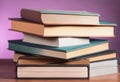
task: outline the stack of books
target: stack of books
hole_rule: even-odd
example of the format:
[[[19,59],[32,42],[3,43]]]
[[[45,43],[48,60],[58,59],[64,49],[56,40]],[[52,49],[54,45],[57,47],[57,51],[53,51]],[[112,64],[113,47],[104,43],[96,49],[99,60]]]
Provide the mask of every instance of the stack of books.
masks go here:
[[[104,21],[100,21],[99,18],[99,14],[85,11],[73,11],[51,10],[41,10],[21,9],[21,18],[10,18],[11,22],[11,30],[21,32],[25,35],[24,36],[23,40],[9,40],[9,50],[11,50],[15,51],[13,61],[17,63],[16,64],[17,72],[16,70],[17,78],[86,78],[103,75],[117,73],[117,64],[116,53],[114,50],[110,50],[109,48],[109,44],[108,40],[93,39],[89,37],[114,37],[114,28],[116,24]]]

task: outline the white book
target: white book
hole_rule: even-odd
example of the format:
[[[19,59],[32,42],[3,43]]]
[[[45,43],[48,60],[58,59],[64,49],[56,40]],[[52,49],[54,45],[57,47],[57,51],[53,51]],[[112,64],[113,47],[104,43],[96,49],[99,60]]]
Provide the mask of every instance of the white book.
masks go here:
[[[40,66],[38,67],[32,66],[34,67],[18,67],[17,70],[18,70],[17,73],[17,78],[88,78],[88,68],[86,67],[58,67],[60,66],[56,67],[44,67]]]
[[[115,60],[109,60],[97,62],[90,63],[90,77],[93,77],[98,76],[111,74],[118,73],[118,68],[117,59],[113,59]]]
[[[90,42],[89,38],[82,38],[74,37],[76,38],[70,37],[54,37],[50,38],[52,37],[49,37],[45,38],[47,37],[42,37],[34,35],[32,35],[24,33],[24,37],[23,41],[26,42],[34,43],[37,44],[51,46],[58,47],[62,47],[71,46],[80,45],[89,44]]]

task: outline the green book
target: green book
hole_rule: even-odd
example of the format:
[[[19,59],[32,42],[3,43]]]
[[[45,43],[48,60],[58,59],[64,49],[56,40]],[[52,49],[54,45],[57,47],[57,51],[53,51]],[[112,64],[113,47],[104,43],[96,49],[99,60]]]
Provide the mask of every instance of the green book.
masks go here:
[[[107,50],[109,49],[108,42],[107,40],[99,40],[91,39],[90,42],[90,44],[80,45],[74,46],[62,47],[58,47],[60,48],[48,46],[36,44],[25,42],[24,42],[21,40],[10,40],[9,43],[9,49],[14,51],[19,52],[31,54],[36,55],[41,55],[46,56],[59,58],[63,59],[67,59],[74,58],[79,56],[83,56],[85,55],[94,53],[102,51]]]
[[[117,26],[117,24],[111,22],[103,21],[105,20],[100,20],[100,25],[104,25],[113,26]]]

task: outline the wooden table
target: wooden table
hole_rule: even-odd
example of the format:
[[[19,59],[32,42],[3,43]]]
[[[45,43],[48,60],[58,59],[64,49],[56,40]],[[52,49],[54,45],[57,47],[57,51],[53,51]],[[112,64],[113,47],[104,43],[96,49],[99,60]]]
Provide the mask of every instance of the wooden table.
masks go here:
[[[120,82],[120,73],[108,75],[102,76],[91,78],[89,80],[87,79],[16,79],[15,76],[15,65],[12,61],[12,60],[9,59],[8,61],[8,59],[4,60],[6,59],[2,60],[1,58],[0,63],[0,82]]]

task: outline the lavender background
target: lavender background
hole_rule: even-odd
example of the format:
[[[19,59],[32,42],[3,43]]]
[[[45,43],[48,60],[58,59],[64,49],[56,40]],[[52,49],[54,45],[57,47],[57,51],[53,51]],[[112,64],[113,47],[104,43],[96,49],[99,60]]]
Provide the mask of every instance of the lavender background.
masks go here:
[[[9,31],[8,29],[12,28],[11,27],[10,20],[9,22],[8,18],[19,17],[20,17],[20,10],[21,8],[38,9],[49,9],[66,10],[70,10],[85,11],[96,12],[101,14],[100,19],[108,21],[117,23],[117,25],[119,26],[115,27],[115,33],[116,37],[114,38],[104,38],[107,39],[110,41],[110,49],[113,49],[117,51],[117,56],[119,56],[120,52],[120,27],[119,29],[120,23],[120,16],[119,18],[120,10],[120,0],[0,0],[0,59],[3,59],[12,58],[14,52],[12,51],[7,50],[8,46],[8,40],[13,39],[19,39],[23,38],[23,34],[19,32]]]

